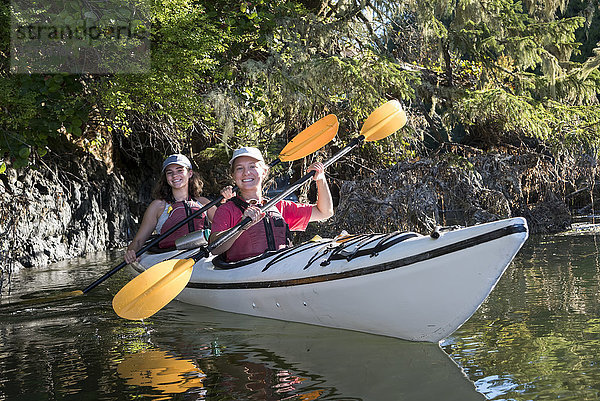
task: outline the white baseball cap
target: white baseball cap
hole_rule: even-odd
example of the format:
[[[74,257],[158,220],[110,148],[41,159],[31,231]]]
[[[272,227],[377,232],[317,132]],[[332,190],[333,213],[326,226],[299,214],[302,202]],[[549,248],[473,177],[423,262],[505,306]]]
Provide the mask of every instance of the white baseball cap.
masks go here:
[[[162,168],[162,172],[165,172],[164,171],[168,165],[172,164],[176,164],[185,167],[189,169],[192,169],[191,163],[190,161],[185,155],[181,154],[173,154],[169,156],[168,156],[163,163]]]
[[[247,156],[263,162],[264,162],[264,160],[260,150],[254,147],[242,147],[240,148],[235,150],[232,157],[229,162],[230,165],[232,165],[235,159],[241,156]]]

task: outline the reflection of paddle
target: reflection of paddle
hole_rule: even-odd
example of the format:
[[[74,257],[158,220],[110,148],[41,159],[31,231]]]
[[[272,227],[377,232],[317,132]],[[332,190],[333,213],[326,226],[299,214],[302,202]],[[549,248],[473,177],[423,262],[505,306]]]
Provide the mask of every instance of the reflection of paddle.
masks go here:
[[[337,132],[339,125],[337,118],[334,114],[329,114],[311,125],[295,136],[284,148],[280,153],[278,158],[270,163],[268,167],[273,167],[279,163],[293,161],[300,159],[315,152],[333,139]],[[70,297],[82,295],[88,292],[123,268],[128,264],[124,261],[106,273],[83,290],[78,290],[62,293],[52,296],[36,299],[26,300],[26,305],[49,302]],[[148,243],[136,253],[136,257],[140,256],[181,227],[190,220],[201,215],[204,212],[219,203],[223,200],[223,196],[219,196],[218,198],[193,213]]]
[[[143,319],[153,315],[178,295],[185,287],[191,276],[194,264],[201,258],[207,256],[210,251],[220,246],[239,232],[251,219],[247,217],[239,223],[221,235],[213,244],[187,259],[173,259],[164,261],[153,266],[132,280],[119,291],[113,299],[113,308],[118,315],[126,319],[135,320]],[[372,141],[381,139],[390,135],[406,124],[406,115],[398,101],[392,100],[381,106],[370,115],[363,125],[360,136],[354,139],[343,149],[322,164],[327,167],[349,152],[364,141]],[[315,172],[311,171],[295,183],[289,186],[260,208],[263,211],[267,210],[293,192],[306,182],[312,178]]]
[[[149,386],[160,391],[165,394],[169,394],[182,393],[192,388],[203,388],[202,380],[207,376],[191,361],[186,359],[180,359],[170,355],[161,350],[153,349],[126,356],[124,360],[117,366],[117,372],[129,385],[144,386]]]

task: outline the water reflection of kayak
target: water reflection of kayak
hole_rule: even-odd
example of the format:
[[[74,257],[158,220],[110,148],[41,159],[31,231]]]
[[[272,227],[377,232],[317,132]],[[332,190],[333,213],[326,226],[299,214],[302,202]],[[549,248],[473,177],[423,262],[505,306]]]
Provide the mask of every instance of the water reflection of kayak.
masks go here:
[[[368,234],[339,239],[321,239],[233,264],[225,263],[218,258],[202,258],[195,263],[190,281],[177,299],[184,302],[230,312],[353,330],[417,341],[437,342],[451,334],[475,312],[491,291],[528,236],[526,220],[522,218],[513,218],[444,232],[438,236],[424,236],[414,233]],[[146,253],[135,267],[139,273],[163,260],[189,258],[196,250]]]
[[[237,387],[242,388],[257,383],[257,376],[272,389],[277,386],[273,381],[273,372],[284,373],[298,379],[287,390],[306,397],[310,396],[307,392],[339,395],[331,399],[394,400],[429,401],[433,400],[460,401],[485,400],[484,396],[476,391],[473,383],[469,381],[462,370],[437,344],[403,341],[392,338],[269,319],[264,319],[222,312],[206,308],[180,305],[176,309],[168,308],[168,312],[157,317],[169,324],[157,324],[156,341],[161,346],[180,350],[184,357],[194,359],[203,370],[203,359],[207,359],[205,371],[210,379],[210,370],[215,368],[226,383],[232,378],[242,381]],[[179,318],[188,329],[171,334],[162,331],[170,325],[181,328]],[[250,375],[245,383],[240,377],[245,374]],[[213,344],[213,349],[207,349],[206,344]],[[271,380],[265,371],[271,371]],[[223,351],[219,356],[218,349]]]

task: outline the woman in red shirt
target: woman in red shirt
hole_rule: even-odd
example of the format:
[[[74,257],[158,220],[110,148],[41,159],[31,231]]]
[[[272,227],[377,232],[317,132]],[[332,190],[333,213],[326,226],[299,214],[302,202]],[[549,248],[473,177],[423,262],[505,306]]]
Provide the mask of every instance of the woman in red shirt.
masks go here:
[[[247,216],[253,220],[229,240],[211,251],[216,255],[225,253],[225,261],[232,262],[261,254],[266,251],[280,249],[291,245],[289,231],[301,231],[305,230],[309,222],[324,220],[333,215],[333,204],[331,194],[324,173],[324,165],[319,162],[312,164],[307,171],[315,171],[314,179],[317,186],[317,199],[316,204],[303,204],[285,200],[280,201],[272,208],[264,213],[259,208],[269,200],[262,196],[263,183],[268,174],[268,167],[265,163],[261,153],[256,147],[242,147],[234,152],[230,162],[232,176],[238,188],[237,196],[233,197],[217,209],[212,222],[210,239],[211,243],[218,239],[220,233],[234,226]]]

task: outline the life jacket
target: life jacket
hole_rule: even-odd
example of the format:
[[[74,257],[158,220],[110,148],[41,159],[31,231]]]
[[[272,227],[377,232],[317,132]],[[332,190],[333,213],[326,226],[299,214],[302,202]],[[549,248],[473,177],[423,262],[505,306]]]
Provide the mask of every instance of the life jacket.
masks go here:
[[[292,245],[291,238],[291,233],[288,225],[281,214],[275,207],[266,212],[262,221],[255,224],[242,233],[236,240],[232,247],[226,253],[226,261],[236,261],[250,257],[259,255],[270,250],[276,250],[287,247]],[[236,196],[228,200],[240,209],[243,214],[249,204],[242,199]]]
[[[207,240],[210,233],[210,224],[205,212],[203,212],[198,216],[190,220],[167,237],[159,242],[159,248],[171,248],[175,247],[175,241],[179,238],[194,231],[203,230]],[[198,202],[191,200],[179,201],[172,203],[168,209],[169,215],[162,227],[160,232],[165,232],[190,215],[201,208]]]

